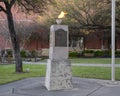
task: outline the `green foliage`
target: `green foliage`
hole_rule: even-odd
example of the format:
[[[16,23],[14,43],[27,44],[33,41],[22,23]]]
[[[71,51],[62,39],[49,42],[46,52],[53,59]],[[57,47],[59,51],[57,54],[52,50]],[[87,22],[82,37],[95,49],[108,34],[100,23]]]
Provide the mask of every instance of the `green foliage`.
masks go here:
[[[24,58],[33,58],[37,56],[38,56],[38,52],[34,50],[31,51],[21,50],[21,56]]]
[[[110,57],[111,55],[111,51],[109,50],[98,50],[100,51],[96,51],[94,52],[96,57]]]
[[[95,56],[97,57],[104,56],[104,51],[97,50],[99,51],[95,51]]]
[[[76,52],[69,52],[69,57],[72,58],[77,58],[79,54]]]
[[[1,50],[1,56],[5,55],[5,57],[12,57],[12,50],[10,49],[3,49],[5,50]]]
[[[111,55],[111,50],[105,50],[104,52],[104,56],[106,56],[110,57]]]
[[[8,49],[7,52],[8,57],[12,57],[12,50],[10,49]]]
[[[95,57],[110,57],[111,55],[111,50],[96,50],[98,51],[94,50],[86,50],[82,52],[84,53],[82,54],[89,53],[93,53]],[[116,51],[115,53],[116,57],[120,57],[120,51]]]
[[[120,57],[120,51],[116,51],[116,53],[115,51],[116,57]]]
[[[35,50],[31,50],[33,51],[30,51],[31,55],[31,57],[36,57],[37,56],[37,52]]]
[[[84,50],[83,53],[94,53],[94,50]]]
[[[20,52],[22,57],[24,58],[28,57],[26,55],[26,51],[25,50],[21,50],[21,52]]]

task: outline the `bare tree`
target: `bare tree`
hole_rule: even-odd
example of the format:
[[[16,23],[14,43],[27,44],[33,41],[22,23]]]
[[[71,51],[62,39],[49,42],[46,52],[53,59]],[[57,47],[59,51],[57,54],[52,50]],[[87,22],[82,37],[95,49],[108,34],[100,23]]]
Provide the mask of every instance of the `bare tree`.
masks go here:
[[[50,0],[0,0],[1,5],[0,6],[0,12],[4,12],[6,14],[8,22],[8,27],[11,39],[14,52],[15,59],[16,63],[16,72],[23,72],[22,61],[20,53],[20,47],[17,35],[16,34],[15,28],[14,25],[12,11],[12,7],[16,4],[18,4],[21,8],[22,10],[28,12],[43,13],[44,11],[45,9],[46,11],[47,6],[46,8],[46,4],[48,4]]]
[[[24,49],[24,46],[25,44],[29,39],[32,33],[38,29],[35,27],[34,26],[36,25],[35,21],[31,20],[26,20],[28,19],[24,20],[19,20],[15,21],[15,29],[17,33],[18,39],[20,43],[20,49]]]

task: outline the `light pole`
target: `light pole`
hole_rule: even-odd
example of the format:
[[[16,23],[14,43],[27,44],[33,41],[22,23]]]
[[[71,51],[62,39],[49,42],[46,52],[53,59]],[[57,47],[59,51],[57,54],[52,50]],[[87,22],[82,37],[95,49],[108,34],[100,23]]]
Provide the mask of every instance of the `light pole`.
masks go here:
[[[111,80],[114,81],[115,81],[115,0],[112,0],[112,16],[111,19],[112,19],[111,26],[112,26],[111,30],[112,28],[111,32],[111,36],[112,40],[111,38],[112,45],[111,46],[112,55],[111,59],[112,57],[111,61],[112,65],[111,63]]]

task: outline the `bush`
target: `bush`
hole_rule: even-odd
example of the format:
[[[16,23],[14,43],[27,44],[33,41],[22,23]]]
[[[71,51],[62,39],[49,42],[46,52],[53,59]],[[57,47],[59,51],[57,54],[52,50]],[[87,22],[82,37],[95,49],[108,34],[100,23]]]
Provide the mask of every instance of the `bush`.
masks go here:
[[[37,52],[35,50],[31,50],[33,51],[30,51],[31,55],[31,57],[36,57],[37,56]]]
[[[110,57],[111,55],[111,51],[109,50],[101,50],[93,52],[95,53],[95,57]]]
[[[1,52],[1,56],[5,55],[3,56],[8,57],[12,57],[12,50],[10,49],[3,49],[5,50],[1,50],[0,54]]]
[[[110,57],[111,55],[111,50],[97,50],[99,51],[91,50],[86,50],[82,53],[84,54],[88,53],[93,54],[94,54],[95,57]]]
[[[77,58],[79,55],[79,53],[75,52],[69,52],[69,57],[72,58]]]
[[[101,51],[99,50],[94,52],[95,56],[96,57],[100,57],[104,56],[104,51]]]
[[[7,51],[7,57],[12,57],[12,51],[13,50],[9,49],[5,51]]]
[[[104,53],[104,57],[110,57],[111,55],[111,50],[105,50]]]
[[[94,50],[84,50],[83,53],[94,53]]]
[[[85,50],[84,49],[83,54],[82,56],[89,57],[110,57],[111,55],[111,50],[96,50],[98,51],[92,50]],[[69,55],[70,58],[75,58],[79,57],[79,53],[75,52],[70,52]],[[120,57],[120,51],[116,51],[115,54],[116,57]]]
[[[116,51],[116,53],[115,51],[116,57],[120,57],[120,51]]]
[[[21,57],[26,58],[27,56],[26,55],[26,51],[25,50],[21,50],[20,55],[21,53]]]

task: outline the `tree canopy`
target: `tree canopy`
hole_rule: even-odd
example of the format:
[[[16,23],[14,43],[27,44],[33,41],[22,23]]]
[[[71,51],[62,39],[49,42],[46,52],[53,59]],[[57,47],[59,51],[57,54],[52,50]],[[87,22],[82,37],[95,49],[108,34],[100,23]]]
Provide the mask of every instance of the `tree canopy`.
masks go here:
[[[111,0],[65,0],[61,2],[61,0],[56,0],[56,4],[53,6],[52,10],[52,14],[48,14],[49,16],[49,20],[47,21],[51,21],[52,25],[54,23],[55,19],[61,11],[63,11],[67,13],[66,17],[63,19],[63,23],[69,25],[70,30],[70,34],[78,36],[87,36],[91,34],[92,34],[96,35],[99,39],[105,41],[103,40],[108,40],[109,44],[107,45],[110,45],[111,31]],[[116,0],[116,39],[120,37],[120,0]],[[53,20],[53,21],[50,20],[54,19]],[[110,46],[109,47],[110,49]]]
[[[103,27],[104,30],[104,27],[108,28],[108,26],[111,26],[111,0],[65,0],[61,2],[61,0],[56,0],[56,4],[52,10],[53,11],[54,11],[51,17],[53,18],[53,15],[55,20],[56,16],[57,15],[61,12],[59,11],[63,11],[67,12],[67,18],[66,16],[65,21],[68,25],[82,27],[89,28],[91,25],[91,27],[98,26],[101,28]],[[119,26],[120,20],[119,22],[120,14],[120,8],[119,4],[120,6],[120,1],[118,0],[116,0],[116,19],[117,19],[116,21],[117,25],[115,26]]]

